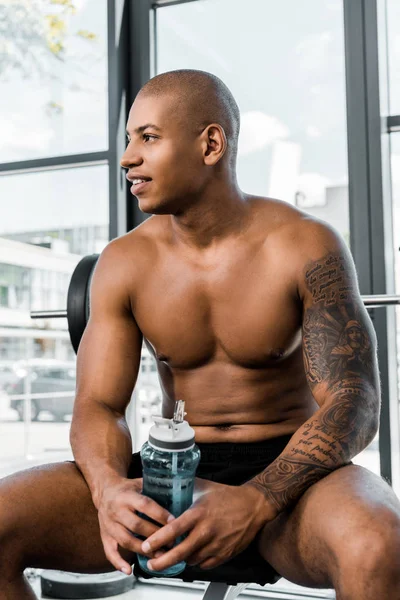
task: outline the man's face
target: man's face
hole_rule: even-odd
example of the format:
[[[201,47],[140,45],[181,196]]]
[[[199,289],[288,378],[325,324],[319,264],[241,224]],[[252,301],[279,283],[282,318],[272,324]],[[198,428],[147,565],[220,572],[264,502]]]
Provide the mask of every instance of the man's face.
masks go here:
[[[350,346],[353,347],[359,347],[362,341],[362,334],[360,330],[356,327],[352,327],[348,329],[347,333],[349,341]]]
[[[128,144],[120,164],[128,169],[127,176],[130,181],[131,193],[138,198],[140,209],[144,212],[154,214],[176,214],[201,189],[205,171],[202,159],[200,141],[195,132],[185,125],[184,119],[180,119],[175,107],[173,98],[167,96],[157,97],[139,95],[132,106],[127,124]],[[151,179],[145,183],[131,183],[134,178],[141,177]]]

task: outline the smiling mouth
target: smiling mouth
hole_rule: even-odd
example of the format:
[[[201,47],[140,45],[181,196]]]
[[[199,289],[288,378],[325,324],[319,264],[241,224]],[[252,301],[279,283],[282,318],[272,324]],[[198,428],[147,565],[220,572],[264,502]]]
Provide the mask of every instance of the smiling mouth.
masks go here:
[[[146,182],[150,181],[150,179],[135,178],[137,179],[132,179],[131,182],[134,186],[135,185]]]
[[[131,182],[132,184],[130,190],[134,195],[135,195],[151,183],[151,180],[135,179]]]

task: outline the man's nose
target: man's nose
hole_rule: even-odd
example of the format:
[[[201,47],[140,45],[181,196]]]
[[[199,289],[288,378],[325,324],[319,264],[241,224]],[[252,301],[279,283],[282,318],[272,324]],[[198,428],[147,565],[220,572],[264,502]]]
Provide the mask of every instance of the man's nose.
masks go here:
[[[121,167],[128,169],[135,166],[141,165],[144,162],[141,156],[131,148],[130,149],[131,144],[129,144],[124,153],[120,161]]]

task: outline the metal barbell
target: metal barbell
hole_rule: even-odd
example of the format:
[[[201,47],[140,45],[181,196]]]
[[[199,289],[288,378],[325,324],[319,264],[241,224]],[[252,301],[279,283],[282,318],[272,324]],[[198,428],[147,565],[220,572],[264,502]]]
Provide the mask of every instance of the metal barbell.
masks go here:
[[[68,290],[67,303],[67,310],[54,310],[32,311],[30,315],[32,319],[43,319],[68,318],[68,327],[72,345],[76,353],[90,314],[90,284],[99,255],[97,254],[92,254],[81,259],[73,272]],[[396,295],[366,295],[361,297],[365,306],[371,308],[400,304],[400,296]]]
[[[395,305],[400,304],[400,296],[394,295],[366,295],[361,297],[365,306],[369,308],[373,308],[382,306]]]
[[[78,353],[78,347],[90,315],[90,285],[99,254],[94,254],[83,257],[77,265],[72,275],[68,290],[67,299],[67,310],[33,311],[30,314],[32,319],[41,319],[64,318],[68,318],[68,326],[71,342],[75,352]]]

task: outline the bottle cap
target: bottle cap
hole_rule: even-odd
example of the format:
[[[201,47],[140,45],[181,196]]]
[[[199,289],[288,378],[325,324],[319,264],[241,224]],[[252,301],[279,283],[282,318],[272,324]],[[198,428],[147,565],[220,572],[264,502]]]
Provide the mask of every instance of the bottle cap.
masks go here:
[[[184,420],[185,413],[184,408],[185,402],[179,399],[175,404],[174,418],[170,419],[157,415],[153,415],[154,425],[150,428],[148,444],[158,450],[170,451],[175,452],[184,451],[193,448],[195,441],[195,432],[190,426],[188,422]]]

